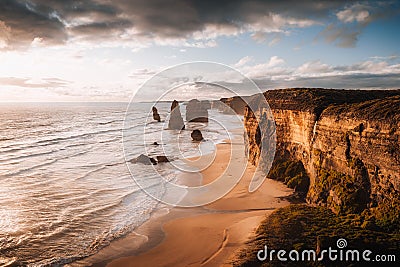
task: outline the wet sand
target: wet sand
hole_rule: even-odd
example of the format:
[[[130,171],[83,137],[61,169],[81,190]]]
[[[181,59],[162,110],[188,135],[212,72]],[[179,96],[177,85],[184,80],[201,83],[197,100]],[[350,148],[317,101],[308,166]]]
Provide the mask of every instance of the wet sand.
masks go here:
[[[245,166],[242,178],[232,191],[220,199],[203,207],[191,208],[172,208],[168,214],[154,214],[151,219],[132,234],[137,236],[127,237],[115,242],[121,242],[118,246],[113,241],[114,254],[108,249],[110,255],[103,255],[103,260],[108,261],[107,257],[115,259],[108,262],[107,266],[230,266],[229,261],[254,232],[261,221],[275,209],[290,204],[280,198],[289,195],[293,192],[281,183],[267,179],[256,192],[249,193],[248,188],[250,181],[254,175],[258,175],[254,166]],[[236,133],[234,141],[217,145],[217,151],[211,165],[201,171],[203,178],[203,184],[211,183],[222,175],[233,175],[226,170],[229,163],[233,173],[242,171],[235,169],[235,166],[243,166],[245,160],[243,139],[241,134]],[[211,155],[206,155],[199,158],[188,160],[195,166],[204,166],[204,161],[209,162]],[[148,240],[144,240],[140,245],[135,245],[138,235],[149,236]]]

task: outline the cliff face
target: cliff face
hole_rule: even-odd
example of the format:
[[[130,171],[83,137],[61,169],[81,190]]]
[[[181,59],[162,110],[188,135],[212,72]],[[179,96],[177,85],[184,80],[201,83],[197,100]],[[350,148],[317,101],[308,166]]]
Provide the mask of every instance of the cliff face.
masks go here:
[[[400,148],[399,144],[400,128],[400,91],[368,91],[313,89],[287,89],[281,90],[267,91],[264,95],[270,106],[275,120],[277,143],[275,160],[269,176],[274,178],[284,175],[280,179],[287,183],[291,182],[294,188],[302,183],[300,190],[306,191],[308,203],[326,206],[336,212],[352,212],[359,213],[369,208],[369,210],[394,207],[400,203]],[[257,110],[245,109],[244,120],[247,139],[247,150],[249,161],[255,165],[261,163],[266,152],[260,149],[264,139],[269,138],[263,120],[256,120],[261,117],[266,107],[261,107]],[[304,167],[306,174],[299,176],[291,170],[297,172]],[[308,188],[303,188],[306,183]]]

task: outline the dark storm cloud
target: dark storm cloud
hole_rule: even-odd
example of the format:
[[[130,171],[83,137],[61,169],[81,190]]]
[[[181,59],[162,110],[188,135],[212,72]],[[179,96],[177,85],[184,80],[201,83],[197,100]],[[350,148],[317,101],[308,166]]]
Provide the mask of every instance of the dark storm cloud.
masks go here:
[[[122,20],[117,20],[106,22],[96,22],[83,24],[76,26],[71,29],[71,33],[74,34],[81,35],[94,36],[97,38],[102,37],[100,36],[106,37],[112,33],[123,33],[123,29],[124,29],[131,26],[132,24],[129,20],[125,20],[121,19]]]
[[[254,20],[257,16],[261,16],[271,12],[291,17],[298,18],[323,17],[327,15],[330,10],[335,9],[342,6],[345,1],[318,1],[318,4],[314,1],[298,1],[294,0],[278,1],[252,1],[228,0],[216,1],[208,0],[204,1],[200,0],[189,1],[199,12],[200,16],[203,21],[214,22],[228,22],[233,20],[248,21]]]
[[[271,1],[255,0],[251,1],[235,0],[222,0],[218,1],[202,0],[170,0],[134,1],[122,0],[120,1],[115,1],[115,5],[126,14],[132,17],[135,26],[144,33],[150,33],[162,37],[184,37],[194,32],[203,30],[205,26],[211,24],[218,25],[222,27],[240,27],[244,25],[258,22],[265,17],[260,26],[270,27],[275,25],[271,17],[272,13],[281,15],[285,18],[302,19],[319,19],[328,16],[330,10],[343,6],[344,1],[319,1],[316,5],[315,1]]]
[[[57,18],[51,17],[49,13],[43,13],[39,11],[34,11],[34,6],[30,4],[20,1],[4,0],[0,2],[0,41],[7,45],[9,50],[27,46],[37,37],[45,38],[49,44],[56,44],[63,43],[67,38],[64,26]]]
[[[358,18],[356,12],[363,12],[361,4],[353,10],[348,1],[296,1],[292,0],[282,1],[270,1],[254,0],[250,1],[228,0],[215,1],[203,0],[153,0],[149,1],[137,0],[90,0],[86,1],[70,0],[1,0],[0,5],[0,44],[6,49],[13,49],[29,46],[34,38],[42,38],[45,44],[61,44],[72,38],[83,36],[88,40],[103,41],[113,38],[117,41],[121,38],[136,39],[191,38],[193,33],[201,31],[210,25],[214,25],[222,32],[234,29],[241,30],[243,26],[250,25],[252,32],[263,32],[283,30],[290,28],[310,26],[312,21],[326,25],[328,20],[336,19],[335,14],[341,10],[348,8],[352,9],[346,12]],[[335,41],[341,46],[352,46],[357,39],[360,30],[349,29],[345,31],[334,24],[321,33],[322,38]]]
[[[84,0],[85,1],[67,0],[35,0],[34,3],[41,9],[50,11],[54,10],[59,12],[66,16],[70,17],[83,15],[90,14],[96,14],[100,16],[113,16],[118,15],[119,11],[116,7],[111,4],[105,4],[100,1]],[[107,1],[111,3],[111,1]]]

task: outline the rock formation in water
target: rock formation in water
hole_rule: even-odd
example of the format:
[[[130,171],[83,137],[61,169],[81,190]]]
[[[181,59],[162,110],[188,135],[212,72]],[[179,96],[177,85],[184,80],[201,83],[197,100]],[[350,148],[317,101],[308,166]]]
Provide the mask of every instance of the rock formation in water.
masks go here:
[[[155,158],[157,158],[157,162],[160,163],[170,162],[170,160],[168,159],[169,158],[163,155],[161,157],[160,155]]]
[[[192,140],[198,142],[202,141],[204,139],[200,130],[196,129],[197,130],[193,130],[191,134]]]
[[[244,111],[247,104],[250,100],[251,100],[252,96],[234,96],[236,97],[225,98],[221,98],[220,101],[221,102],[225,104],[225,107],[230,109],[231,112],[232,110],[236,113],[240,115],[244,115]]]
[[[153,158],[147,156],[143,154],[139,155],[136,159],[131,160],[132,163],[139,163],[147,165],[156,165],[157,163],[157,161]]]
[[[210,104],[207,100],[207,102],[203,101],[200,101],[196,99],[191,99],[186,106],[186,121],[189,122],[208,122],[208,109],[210,108]]]
[[[152,108],[153,118],[155,120],[159,122],[161,121],[160,114],[159,116],[157,108],[153,106]]]
[[[290,187],[305,191],[307,202],[327,207],[336,213],[359,213],[367,210],[372,214],[377,214],[377,223],[390,224],[390,220],[398,220],[400,205],[400,90],[367,90],[297,89],[269,90],[263,96],[268,100],[276,125],[276,135],[277,139],[275,160],[267,176],[283,181]],[[266,108],[261,106],[256,110],[245,108],[244,117],[246,144],[248,159],[254,165],[262,164],[262,160],[268,151],[260,148],[268,136],[268,120],[261,120]]]
[[[170,129],[179,130],[181,130],[185,129],[185,125],[181,114],[178,101],[175,100],[172,102],[170,116],[168,127]]]

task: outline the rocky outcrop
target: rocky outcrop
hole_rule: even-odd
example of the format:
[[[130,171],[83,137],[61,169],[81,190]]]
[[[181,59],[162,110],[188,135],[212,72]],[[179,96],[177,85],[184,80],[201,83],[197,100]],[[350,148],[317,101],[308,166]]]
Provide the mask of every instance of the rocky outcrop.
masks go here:
[[[157,163],[157,162],[154,158],[146,156],[147,155],[142,154],[140,155],[136,158],[131,160],[131,163],[140,163],[146,165],[156,165]]]
[[[202,141],[204,139],[200,130],[196,129],[197,130],[193,130],[191,134],[192,140],[198,142]]]
[[[196,99],[192,99],[187,103],[186,108],[186,121],[189,122],[208,122],[208,109],[210,108],[210,104],[207,100],[207,102],[203,101],[200,101]]]
[[[175,100],[172,102],[170,116],[168,127],[170,129],[177,130],[181,130],[185,129],[185,125],[180,111],[179,102]]]
[[[153,118],[155,120],[159,122],[161,121],[160,114],[159,116],[157,108],[153,106],[152,108]]]
[[[309,203],[328,207],[336,213],[347,212],[357,213],[389,209],[396,206],[398,215],[400,200],[400,148],[399,144],[400,104],[400,90],[388,90],[376,91],[316,89],[287,89],[267,91],[264,95],[270,105],[276,124],[276,135],[277,139],[275,160],[271,170],[272,174],[294,184],[298,185],[308,179],[309,189],[305,189]],[[265,107],[260,107],[256,110],[245,109],[244,119],[246,134],[248,160],[255,165],[261,164],[266,152],[262,150],[264,140],[269,138],[269,120],[262,120]],[[305,173],[300,172],[304,166]]]
[[[170,161],[167,156],[161,155],[161,156],[159,155],[155,158],[157,158],[157,162],[160,163],[170,162]]]
[[[226,108],[230,108],[232,110],[236,113],[240,115],[244,115],[246,104],[251,100],[253,96],[233,96],[235,97],[226,98],[222,98],[221,97],[220,102],[224,103]]]

